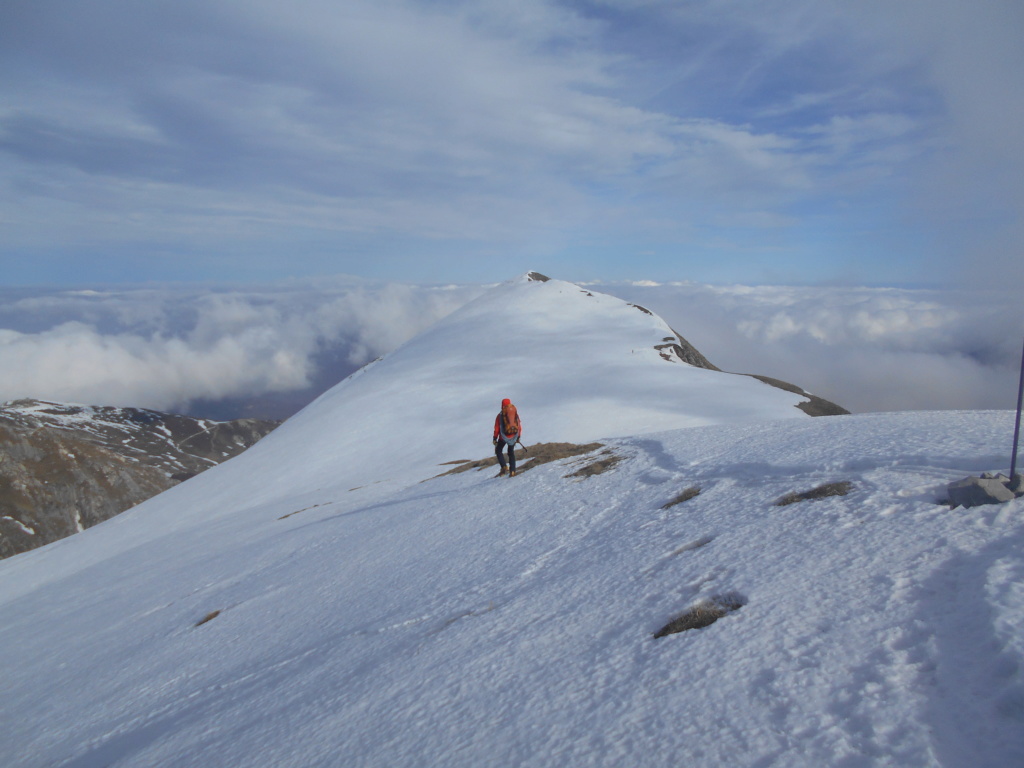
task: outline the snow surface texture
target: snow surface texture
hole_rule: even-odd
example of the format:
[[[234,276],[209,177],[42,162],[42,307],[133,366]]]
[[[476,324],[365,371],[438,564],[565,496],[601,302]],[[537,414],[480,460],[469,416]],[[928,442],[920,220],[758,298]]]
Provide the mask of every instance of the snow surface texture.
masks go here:
[[[743,424],[726,396],[699,406],[708,426],[687,426],[679,410],[665,413],[666,431],[650,432],[639,371],[610,366],[598,385],[614,417],[604,433],[592,421],[562,427],[554,408],[580,393],[560,390],[558,371],[595,371],[593,346],[566,333],[564,355],[541,366],[550,384],[509,389],[538,441],[556,436],[580,441],[619,433],[595,453],[528,469],[513,479],[494,479],[492,468],[423,480],[449,469],[440,462],[488,455],[494,398],[474,406],[483,373],[464,383],[441,375],[389,388],[380,374],[376,400],[349,380],[242,455],[86,532],[0,563],[0,764],[7,766],[739,766],[1014,766],[1024,764],[1024,501],[968,510],[941,505],[945,484],[968,473],[1002,468],[1014,414],[1007,412],[900,413],[824,418],[781,418],[777,402],[747,407]],[[491,360],[448,361],[479,350],[470,333],[431,341],[439,367],[468,373]],[[711,625],[654,639],[667,622],[704,601],[735,608]],[[844,481],[849,494],[777,507],[782,496]],[[430,353],[412,344],[362,374],[413,369],[403,358]],[[604,450],[622,459],[600,474],[570,477]],[[477,308],[485,334],[506,321],[508,307]],[[461,401],[469,426],[436,419],[435,399],[446,415]],[[386,429],[367,430],[375,411],[400,411]],[[361,425],[355,438],[339,428],[348,419]],[[700,493],[668,507],[688,487]],[[670,370],[696,370],[651,359]]]

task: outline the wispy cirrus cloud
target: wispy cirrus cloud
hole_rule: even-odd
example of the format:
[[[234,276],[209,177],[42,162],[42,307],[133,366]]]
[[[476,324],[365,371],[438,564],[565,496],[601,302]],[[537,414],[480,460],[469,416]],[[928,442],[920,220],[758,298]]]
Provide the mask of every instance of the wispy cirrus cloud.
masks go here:
[[[105,0],[85,4],[7,2],[0,10],[0,209],[9,279],[21,282],[235,278],[247,269],[256,279],[349,272],[403,281],[504,279],[510,261],[543,262],[570,278],[628,278],[626,262],[659,279],[818,281],[849,277],[873,283],[960,280],[968,263],[1007,265],[1015,256],[1024,202],[1017,186],[1024,155],[1014,105],[1022,103],[1024,71],[1015,35],[1023,13],[1017,3],[809,3],[802,0],[669,2],[531,0],[510,5],[484,0],[355,0],[341,4],[299,0],[285,12],[271,2],[121,2]]]

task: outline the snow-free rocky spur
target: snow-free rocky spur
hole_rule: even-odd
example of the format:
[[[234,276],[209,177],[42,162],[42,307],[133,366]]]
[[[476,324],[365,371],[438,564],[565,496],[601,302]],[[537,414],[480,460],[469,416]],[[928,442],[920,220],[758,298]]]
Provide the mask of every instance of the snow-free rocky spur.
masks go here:
[[[796,406],[808,396],[661,356],[655,345],[676,334],[650,314],[567,283],[523,279],[501,285],[331,390],[246,452],[74,537],[0,562],[1,764],[9,766],[845,766],[1007,766],[1024,764],[1024,536],[1022,499],[966,510],[941,504],[950,481],[1005,465],[1012,411],[874,414],[811,418]],[[520,407],[527,445],[566,443],[589,447],[501,480],[485,465],[494,415],[506,395]]]

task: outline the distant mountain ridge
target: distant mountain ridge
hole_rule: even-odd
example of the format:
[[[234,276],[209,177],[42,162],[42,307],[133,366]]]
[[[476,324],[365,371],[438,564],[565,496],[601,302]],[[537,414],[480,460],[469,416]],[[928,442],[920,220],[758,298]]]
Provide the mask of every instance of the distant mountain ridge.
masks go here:
[[[275,428],[280,422],[254,419],[219,422],[144,409],[64,404],[27,399],[0,404],[0,558],[41,546],[99,523],[245,450]]]

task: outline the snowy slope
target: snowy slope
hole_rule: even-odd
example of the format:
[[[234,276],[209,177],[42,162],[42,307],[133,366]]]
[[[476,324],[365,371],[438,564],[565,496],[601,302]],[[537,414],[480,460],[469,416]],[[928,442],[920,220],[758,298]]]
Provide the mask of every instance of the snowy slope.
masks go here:
[[[172,527],[205,525],[209,517],[237,506],[234,478],[242,478],[249,501],[321,486],[326,479],[346,488],[383,483],[393,487],[437,475],[439,463],[488,456],[494,419],[503,398],[510,397],[518,404],[524,427],[523,443],[581,441],[689,426],[809,417],[797,407],[809,397],[774,387],[751,377],[693,366],[679,360],[666,345],[680,340],[664,321],[641,307],[558,280],[535,281],[531,272],[493,288],[388,355],[347,378],[276,430],[273,441],[248,449],[243,462],[233,461],[226,472],[193,481],[188,499],[161,526],[131,530],[132,541]],[[286,486],[275,481],[280,475],[290,479]]]
[[[574,442],[681,427],[771,419],[808,417],[795,406],[808,399],[750,378],[666,360],[656,347],[678,337],[660,318],[622,300],[558,280],[534,281],[525,276],[492,289],[391,353],[348,378],[280,428],[287,434],[301,432],[307,450],[286,458],[272,447],[265,452],[250,452],[249,460],[266,459],[257,473],[285,471],[299,482],[315,482],[327,471],[356,483],[387,481],[415,468],[427,478],[442,461],[476,458],[489,452],[492,425],[504,397],[517,402],[524,425],[524,442],[570,441]]]
[[[601,437],[599,428],[554,421],[584,393],[560,390],[563,378],[577,387],[596,371],[594,403],[606,398],[618,416],[598,453],[534,467],[513,480],[495,480],[491,469],[435,477],[447,458],[476,458],[488,452],[490,423],[508,379],[492,381],[481,349],[443,325],[420,346],[414,342],[329,393],[245,454],[82,534],[0,563],[0,764],[7,766],[677,766],[1010,766],[1024,763],[1024,501],[966,511],[939,504],[945,483],[980,470],[1004,468],[1013,415],[1006,412],[899,413],[812,419],[770,398],[739,420],[722,384],[703,386],[705,372],[651,358],[641,395],[634,366],[619,365],[608,345],[566,335],[561,355],[511,393],[523,408],[528,441]],[[653,639],[660,627],[699,601],[716,599],[742,606],[708,627]],[[416,403],[449,412],[479,413],[445,431],[418,430]],[[685,384],[700,416],[675,408],[659,370],[699,372]],[[834,482],[850,482],[849,494],[776,507],[779,497]],[[603,474],[571,476],[604,452],[620,459]],[[373,414],[388,393],[410,403],[409,412]],[[442,374],[400,358],[432,355]],[[663,432],[643,421],[665,406]],[[664,506],[690,487],[701,491],[687,502]],[[468,376],[461,400],[451,376]],[[493,311],[486,303],[473,309],[483,323]],[[755,392],[786,394],[747,379]],[[592,326],[581,316],[572,334]]]

